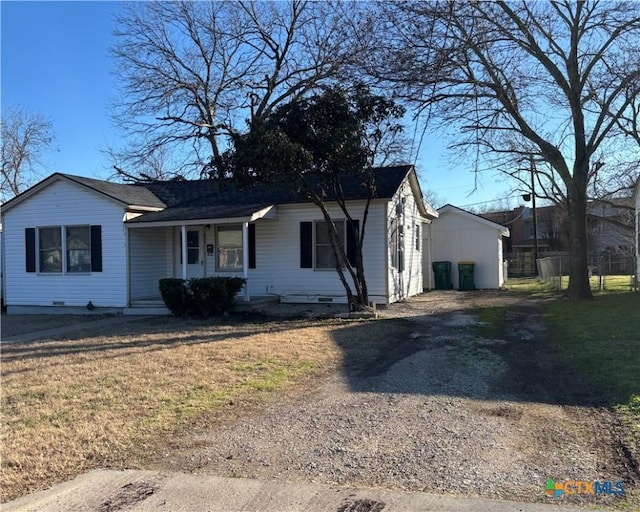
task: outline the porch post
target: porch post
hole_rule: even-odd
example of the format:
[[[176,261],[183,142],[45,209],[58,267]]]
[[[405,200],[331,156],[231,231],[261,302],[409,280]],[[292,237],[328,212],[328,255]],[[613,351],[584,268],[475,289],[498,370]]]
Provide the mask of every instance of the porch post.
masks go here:
[[[242,222],[242,230],[243,264],[243,278],[245,279],[244,292],[244,301],[249,303],[250,299],[248,284],[249,255],[248,222]]]
[[[182,265],[182,278],[185,282],[187,279],[187,239],[186,226],[182,224],[181,229],[181,243]]]

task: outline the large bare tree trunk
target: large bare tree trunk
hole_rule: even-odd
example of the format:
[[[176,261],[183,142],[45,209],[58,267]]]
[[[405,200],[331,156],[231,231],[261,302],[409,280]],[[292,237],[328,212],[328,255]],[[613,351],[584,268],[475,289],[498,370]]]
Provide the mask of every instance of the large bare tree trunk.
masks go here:
[[[569,195],[568,199],[569,233],[569,247],[570,265],[569,286],[567,292],[568,297],[572,299],[589,299],[593,298],[589,281],[587,247],[587,202],[586,193],[576,190],[574,186]]]

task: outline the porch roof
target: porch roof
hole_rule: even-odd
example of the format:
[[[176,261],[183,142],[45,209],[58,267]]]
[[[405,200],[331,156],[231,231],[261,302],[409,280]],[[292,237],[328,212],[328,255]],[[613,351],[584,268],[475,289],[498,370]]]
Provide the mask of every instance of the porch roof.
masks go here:
[[[232,219],[252,221],[263,217],[269,213],[274,205],[269,203],[263,204],[243,205],[245,204],[207,206],[193,207],[189,206],[169,208],[161,211],[147,213],[126,221],[126,224],[134,224],[175,225],[191,221],[200,221],[208,223],[223,219]]]

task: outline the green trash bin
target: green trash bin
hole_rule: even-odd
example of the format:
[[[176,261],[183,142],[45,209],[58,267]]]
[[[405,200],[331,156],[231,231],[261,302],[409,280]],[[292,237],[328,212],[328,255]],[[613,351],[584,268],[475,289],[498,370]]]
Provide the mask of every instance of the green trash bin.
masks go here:
[[[435,290],[448,290],[452,288],[451,277],[451,262],[447,261],[441,261],[437,262],[432,262],[432,268],[434,273],[435,279]]]
[[[461,261],[458,263],[459,277],[459,290],[464,291],[475,290],[474,275],[474,271],[475,263],[472,261]]]

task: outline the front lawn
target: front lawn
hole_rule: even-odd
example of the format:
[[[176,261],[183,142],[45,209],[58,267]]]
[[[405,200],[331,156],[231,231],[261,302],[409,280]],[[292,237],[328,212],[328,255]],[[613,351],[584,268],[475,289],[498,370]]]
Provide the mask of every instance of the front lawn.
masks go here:
[[[362,360],[375,360],[406,331],[404,321],[301,321],[255,322],[230,319],[209,321],[166,318],[156,318],[110,327],[99,333],[85,331],[64,340],[3,345],[1,414],[2,502],[67,479],[94,467],[136,467],[145,455],[156,452],[186,429],[205,428],[215,422],[269,402],[277,396],[310,386],[311,379],[344,364],[346,345],[352,354],[362,354]]]

